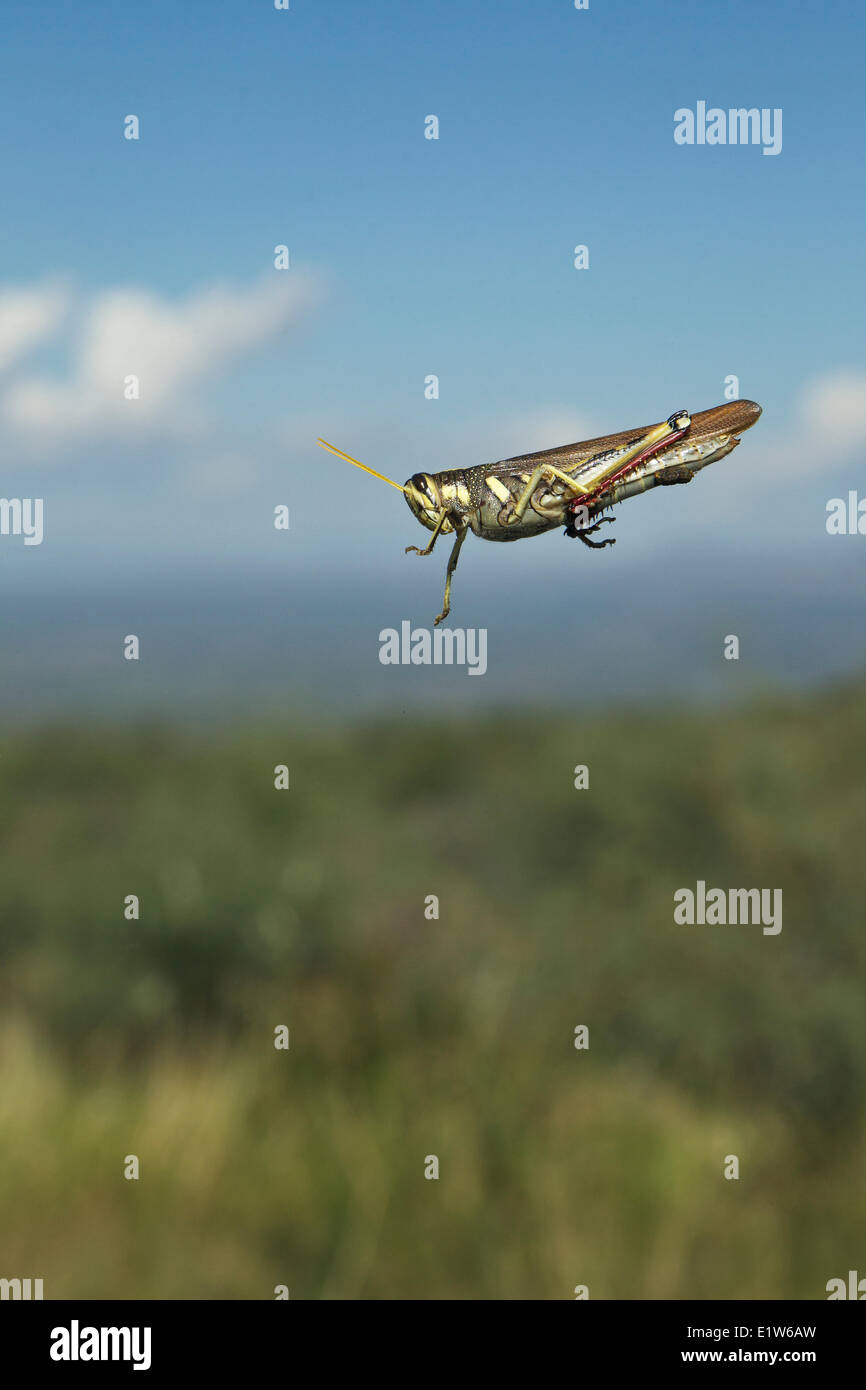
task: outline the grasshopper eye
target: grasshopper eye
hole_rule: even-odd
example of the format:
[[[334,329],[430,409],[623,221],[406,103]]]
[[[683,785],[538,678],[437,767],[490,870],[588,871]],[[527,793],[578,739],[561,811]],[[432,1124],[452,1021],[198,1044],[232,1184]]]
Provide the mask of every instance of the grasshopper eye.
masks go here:
[[[414,474],[410,480],[410,484],[416,491],[429,498],[430,496],[424,475],[418,474]]]

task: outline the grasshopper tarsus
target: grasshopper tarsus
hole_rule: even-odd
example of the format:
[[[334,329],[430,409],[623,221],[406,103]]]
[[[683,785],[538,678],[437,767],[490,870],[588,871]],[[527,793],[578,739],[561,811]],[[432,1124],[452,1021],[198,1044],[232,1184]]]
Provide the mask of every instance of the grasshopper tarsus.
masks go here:
[[[594,541],[588,538],[588,536],[580,531],[576,531],[573,535],[589,548],[599,549],[616,544],[616,538],[608,538],[602,541]]]
[[[566,536],[583,540],[594,533],[604,524],[612,524],[616,518],[608,515],[601,516],[591,525],[580,527],[576,526],[577,512],[573,512],[569,517],[568,524],[563,533]],[[599,548],[598,543],[594,548]],[[609,543],[613,543],[612,539]]]

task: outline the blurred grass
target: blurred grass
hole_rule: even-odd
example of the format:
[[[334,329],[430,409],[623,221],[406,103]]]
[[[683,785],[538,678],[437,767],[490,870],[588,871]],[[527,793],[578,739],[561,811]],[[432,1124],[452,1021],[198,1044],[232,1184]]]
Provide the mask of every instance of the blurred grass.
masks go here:
[[[767,703],[720,715],[543,713],[435,725],[422,719],[311,734],[295,725],[194,738],[165,728],[49,728],[2,746],[2,1092],[0,1096],[0,1276],[44,1277],[47,1297],[269,1297],[284,1282],[294,1298],[568,1298],[579,1282],[596,1298],[824,1298],[827,1279],[863,1265],[866,1050],[863,1001],[866,714],[863,686],[808,700]],[[673,892],[702,878],[711,886],[783,888],[784,930],[775,938],[754,927],[675,926]],[[123,920],[125,894],[141,895],[141,921]],[[274,765],[290,765],[291,791],[273,790]],[[590,765],[590,790],[573,790],[574,764]],[[140,1156],[141,1181],[122,1178],[125,1154]],[[273,1029],[287,1023],[292,1051],[274,1051]],[[439,1155],[440,1181],[424,1181],[424,1155]],[[574,1051],[573,1028],[590,1026],[590,1051]],[[740,1156],[740,1181],[722,1177],[727,1153]],[[425,895],[440,896],[440,920],[424,919]]]

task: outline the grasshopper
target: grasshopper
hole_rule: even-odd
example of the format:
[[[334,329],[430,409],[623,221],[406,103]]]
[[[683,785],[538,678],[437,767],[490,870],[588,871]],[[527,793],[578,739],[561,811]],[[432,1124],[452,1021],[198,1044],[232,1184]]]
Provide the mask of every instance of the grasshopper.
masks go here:
[[[731,453],[740,441],[738,437],[758,420],[762,407],[749,400],[735,400],[691,416],[687,411],[675,411],[663,424],[635,429],[483,465],[434,473],[416,473],[402,486],[319,438],[321,446],[403,492],[414,516],[433,534],[425,548],[406,546],[406,553],[430,555],[440,534],[454,534],[455,540],[447,566],[443,609],[433,624],[437,627],[450,613],[451,585],[461,549],[468,532],[490,541],[514,541],[564,526],[564,534],[596,550],[615,544],[614,539],[591,540],[602,525],[615,519],[600,514],[629,497],[657,486],[688,483],[701,469]]]

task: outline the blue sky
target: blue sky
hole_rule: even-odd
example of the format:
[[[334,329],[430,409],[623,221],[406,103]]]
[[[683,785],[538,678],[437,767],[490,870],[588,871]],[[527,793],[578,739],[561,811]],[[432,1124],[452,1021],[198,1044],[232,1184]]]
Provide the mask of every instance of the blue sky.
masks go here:
[[[0,435],[7,495],[45,497],[45,542],[37,550],[3,537],[0,563],[12,588],[140,580],[152,573],[275,572],[315,590],[319,578],[362,575],[394,593],[400,616],[426,621],[437,610],[442,568],[410,570],[401,550],[418,532],[399,496],[330,459],[314,446],[319,433],[392,475],[488,460],[719,403],[729,373],[766,413],[734,458],[663,501],[656,494],[621,509],[615,571],[590,571],[590,602],[603,605],[606,579],[647,574],[662,543],[689,564],[795,588],[807,562],[831,593],[843,544],[823,533],[825,499],[863,483],[866,377],[863,342],[862,6],[843,0],[824,12],[777,3],[712,5],[548,2],[341,3],[166,3],[17,8],[6,18],[0,90],[5,214],[0,225]],[[783,148],[676,146],[673,111],[697,103],[783,109]],[[564,581],[587,556],[551,536],[530,546],[477,548],[461,579],[503,587]],[[292,507],[292,532],[276,539],[268,518],[279,501]],[[142,402],[119,404],[123,374],[141,370]],[[290,246],[291,271],[273,269],[273,247]],[[590,269],[574,270],[572,248],[589,245]],[[140,117],[141,139],[122,139],[127,114]],[[440,376],[440,399],[424,400],[427,374]],[[439,116],[440,140],[424,140],[426,115]]]

